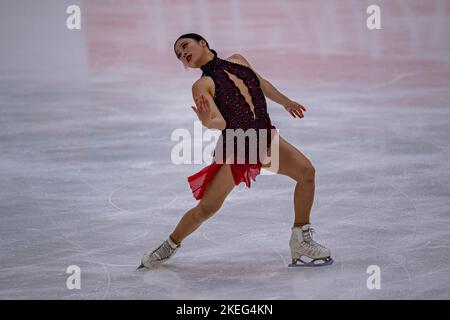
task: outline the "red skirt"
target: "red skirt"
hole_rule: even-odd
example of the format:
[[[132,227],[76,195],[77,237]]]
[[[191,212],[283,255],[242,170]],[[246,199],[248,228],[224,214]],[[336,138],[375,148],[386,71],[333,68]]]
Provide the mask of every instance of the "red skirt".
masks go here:
[[[212,180],[218,170],[224,163],[216,163],[214,160],[210,165],[203,168],[203,169],[187,178],[189,184],[192,191],[193,195],[196,200],[200,200],[201,199],[206,188],[208,183]],[[250,187],[251,178],[254,182],[256,177],[260,172],[262,165],[261,163],[251,164],[247,164],[230,164],[231,169],[235,185],[239,185],[241,182],[245,182],[247,188],[251,188]]]

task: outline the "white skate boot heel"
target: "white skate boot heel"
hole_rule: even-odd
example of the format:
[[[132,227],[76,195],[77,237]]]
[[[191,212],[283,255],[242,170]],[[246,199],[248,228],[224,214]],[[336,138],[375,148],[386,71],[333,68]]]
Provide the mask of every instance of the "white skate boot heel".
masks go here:
[[[330,256],[331,254],[329,249],[323,246],[316,242],[312,238],[312,232],[313,230],[308,223],[301,228],[297,227],[293,227],[291,236],[290,241],[290,246],[291,250],[292,262],[288,267],[314,267],[330,265],[335,261]],[[309,261],[301,260],[302,256],[305,256],[311,260]]]
[[[141,260],[141,263],[137,270],[144,268],[149,268],[157,266],[173,257],[174,255],[181,245],[176,244],[169,238],[162,243],[159,247],[152,251],[149,251],[144,254]]]

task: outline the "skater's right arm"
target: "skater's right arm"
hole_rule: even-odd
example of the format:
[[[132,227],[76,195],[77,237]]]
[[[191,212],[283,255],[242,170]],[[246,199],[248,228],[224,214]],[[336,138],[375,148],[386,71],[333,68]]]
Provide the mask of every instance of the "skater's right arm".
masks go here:
[[[192,107],[192,108],[197,115],[202,124],[209,129],[224,130],[226,126],[226,122],[216,105],[212,96],[211,91],[211,85],[207,79],[202,77],[193,84],[192,91],[193,97],[197,107],[196,108]]]

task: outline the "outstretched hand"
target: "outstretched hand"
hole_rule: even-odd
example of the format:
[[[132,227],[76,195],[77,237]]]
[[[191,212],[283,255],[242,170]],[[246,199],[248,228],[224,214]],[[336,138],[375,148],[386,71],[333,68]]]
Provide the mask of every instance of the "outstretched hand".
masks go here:
[[[211,110],[209,102],[203,95],[199,95],[201,96],[195,98],[195,102],[197,107],[191,106],[193,110],[197,115],[199,119],[202,123],[210,120],[211,116]]]
[[[300,118],[304,118],[303,111],[306,111],[306,108],[302,105],[294,101],[290,100],[289,103],[285,104],[284,107],[294,118],[298,117]]]

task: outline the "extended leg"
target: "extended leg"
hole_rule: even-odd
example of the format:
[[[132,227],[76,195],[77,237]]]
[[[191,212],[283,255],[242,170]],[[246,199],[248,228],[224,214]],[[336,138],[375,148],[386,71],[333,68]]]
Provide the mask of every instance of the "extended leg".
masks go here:
[[[235,186],[230,166],[229,164],[223,164],[216,173],[213,179],[209,183],[206,188],[202,198],[196,206],[185,213],[169,238],[153,251],[149,251],[145,253],[141,260],[141,264],[138,269],[145,267],[149,268],[160,264],[171,258],[179,248],[182,240],[194,231],[205,221],[218,211],[223,203],[226,197]]]
[[[170,236],[173,241],[178,244],[201,225],[205,221],[215,214],[219,210],[228,194],[232,191],[235,186],[230,166],[229,164],[223,164],[216,174],[213,180],[208,185],[204,193],[202,198],[196,206],[186,212]]]

